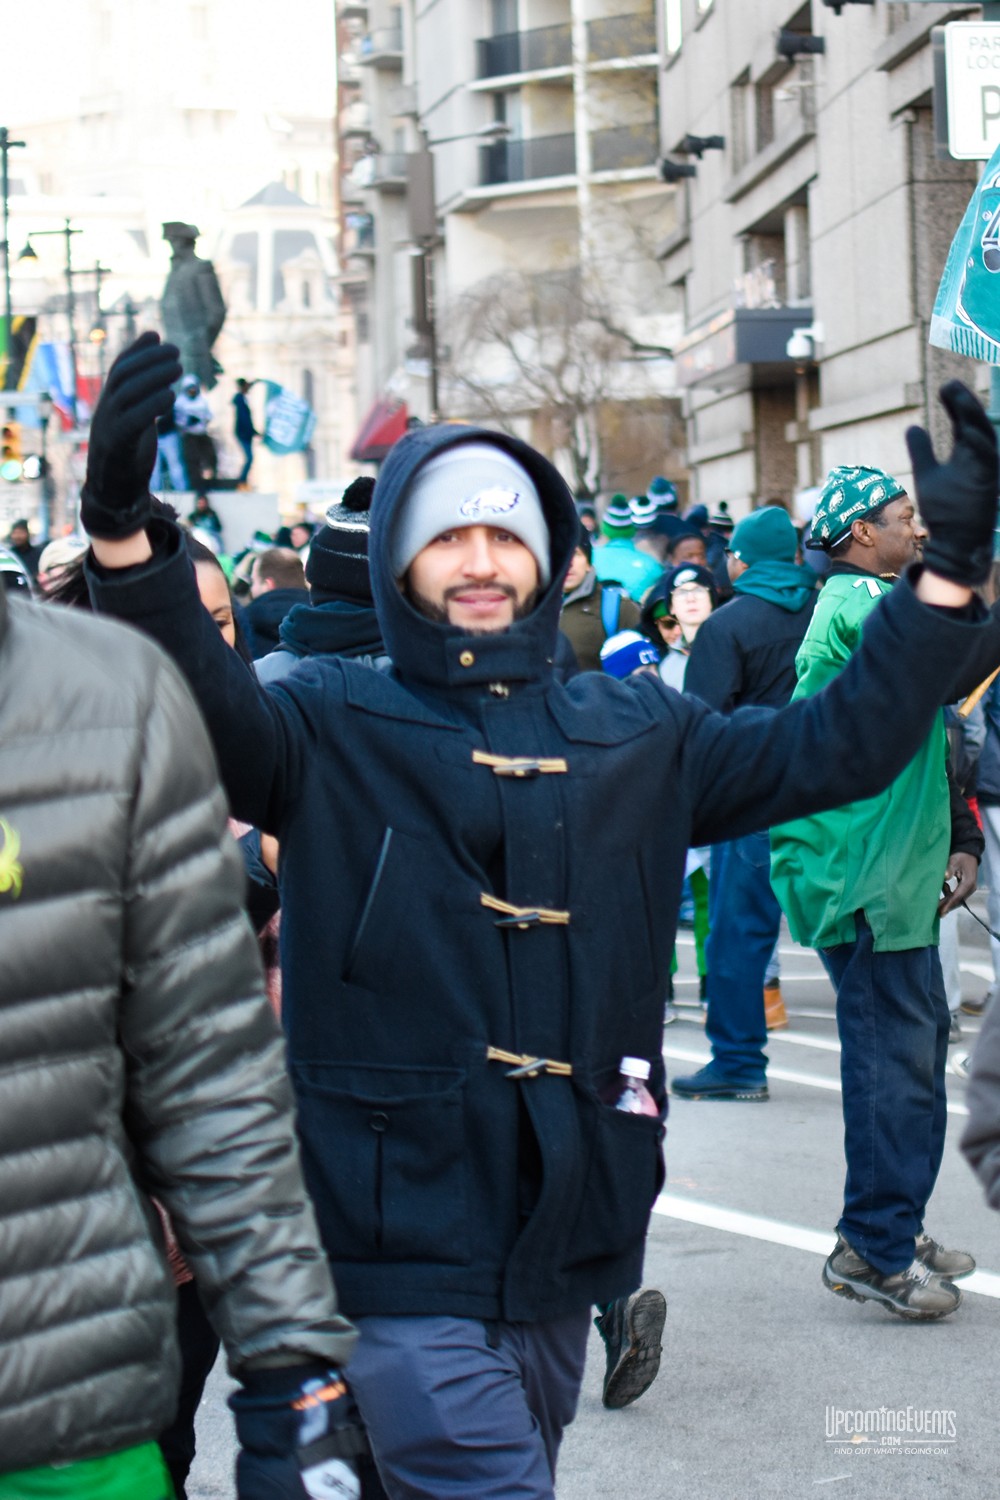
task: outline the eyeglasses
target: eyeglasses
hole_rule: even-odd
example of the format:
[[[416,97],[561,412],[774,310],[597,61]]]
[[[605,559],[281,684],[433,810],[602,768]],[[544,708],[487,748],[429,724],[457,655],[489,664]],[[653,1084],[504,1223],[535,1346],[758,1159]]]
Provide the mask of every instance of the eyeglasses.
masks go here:
[[[672,591],[672,597],[681,596],[688,598],[693,598],[697,596],[709,596],[710,591],[706,586],[695,583],[681,585]]]

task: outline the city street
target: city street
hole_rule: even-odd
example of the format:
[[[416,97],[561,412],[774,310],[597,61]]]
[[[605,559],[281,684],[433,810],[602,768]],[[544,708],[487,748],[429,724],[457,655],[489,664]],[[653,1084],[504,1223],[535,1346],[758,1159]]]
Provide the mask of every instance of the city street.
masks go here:
[[[927,1228],[946,1244],[972,1250],[982,1269],[965,1284],[967,1296],[957,1315],[939,1324],[915,1325],[828,1293],[819,1281],[823,1260],[832,1246],[843,1178],[837,1039],[830,986],[815,955],[782,939],[782,984],[791,1025],[769,1039],[771,1101],[765,1104],[671,1101],[667,1184],[651,1224],[645,1278],[669,1298],[664,1360],[656,1385],[632,1409],[606,1413],[600,1403],[603,1349],[595,1333],[579,1413],[563,1445],[558,1488],[560,1500],[616,1495],[635,1500],[716,1500],[775,1495],[980,1497],[995,1490],[996,1351],[1000,1337],[1000,1219],[990,1213],[956,1146],[963,1124],[965,1083],[956,1066],[973,1045],[980,1022],[962,1017],[963,1039],[949,1050],[949,1143]],[[231,1500],[232,1443],[225,1377],[217,1372],[203,1406],[200,1429],[202,1450],[189,1491],[192,1500]],[[867,1443],[834,1442],[826,1435],[838,1412],[885,1408],[944,1411],[942,1439],[929,1444],[917,1430],[885,1444],[876,1432]],[[692,1071],[709,1057],[695,996],[691,934],[681,932],[678,993],[682,1018],[664,1031],[664,1052],[670,1074]],[[972,998],[985,993],[990,974],[986,934],[962,913],[963,991]]]

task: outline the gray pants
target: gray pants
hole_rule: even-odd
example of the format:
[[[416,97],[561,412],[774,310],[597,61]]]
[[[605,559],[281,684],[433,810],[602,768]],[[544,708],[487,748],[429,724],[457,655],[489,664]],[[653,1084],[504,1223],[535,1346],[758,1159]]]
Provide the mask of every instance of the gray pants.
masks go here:
[[[366,1424],[385,1489],[393,1500],[554,1500],[554,1476],[561,1435],[574,1418],[584,1369],[590,1311],[540,1324],[483,1323],[472,1319],[445,1317],[364,1317],[356,1320],[361,1336],[347,1375]]]

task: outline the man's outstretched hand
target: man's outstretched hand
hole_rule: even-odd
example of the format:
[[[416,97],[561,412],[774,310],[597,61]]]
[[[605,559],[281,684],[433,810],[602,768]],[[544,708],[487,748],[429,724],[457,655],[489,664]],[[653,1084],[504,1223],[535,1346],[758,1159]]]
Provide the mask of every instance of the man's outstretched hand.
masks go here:
[[[951,419],[954,442],[951,455],[946,463],[938,463],[928,433],[919,426],[910,427],[906,434],[920,516],[930,535],[924,547],[924,561],[928,570],[959,585],[971,586],[986,581],[992,561],[1000,480],[996,433],[983,407],[974,394],[959,381],[951,381],[940,390],[940,398]]]
[[[150,517],[149,483],[156,455],[156,418],[168,414],[174,401],[171,386],[183,375],[176,346],[160,342],[158,333],[145,332],[114,360],[91,423],[86,478],[81,497],[81,520],[90,537],[118,541],[141,531]]]

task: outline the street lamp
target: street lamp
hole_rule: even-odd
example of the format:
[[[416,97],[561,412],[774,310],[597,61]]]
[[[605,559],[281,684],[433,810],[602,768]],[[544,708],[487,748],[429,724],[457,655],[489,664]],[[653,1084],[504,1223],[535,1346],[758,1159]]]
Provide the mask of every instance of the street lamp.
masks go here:
[[[32,239],[42,236],[58,235],[63,237],[65,244],[65,271],[67,287],[67,316],[69,328],[69,345],[72,387],[70,395],[70,406],[75,424],[78,380],[76,357],[75,300],[73,283],[74,271],[72,264],[72,236],[84,231],[72,228],[71,221],[67,216],[63,228],[56,230],[34,231],[29,233],[25,247],[19,257],[19,261],[36,260],[37,254],[32,245]]]
[[[8,208],[9,188],[8,165],[8,154],[11,149],[26,147],[26,142],[10,139],[9,129],[3,125],[0,129],[0,195],[2,195],[2,239],[1,244],[4,260],[4,302],[5,360],[9,364],[11,352],[12,328],[12,316]]]

